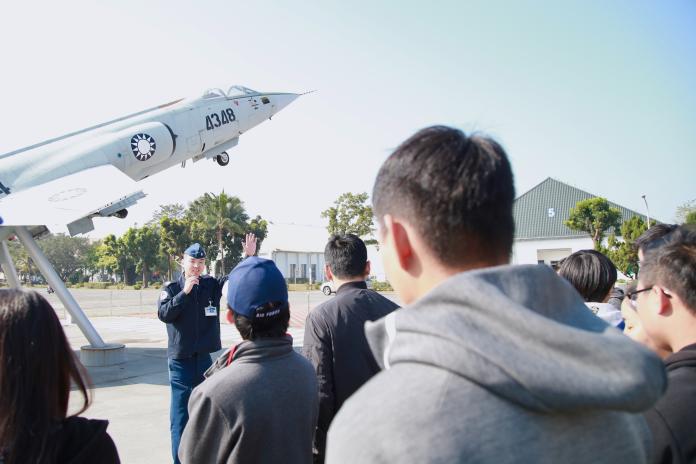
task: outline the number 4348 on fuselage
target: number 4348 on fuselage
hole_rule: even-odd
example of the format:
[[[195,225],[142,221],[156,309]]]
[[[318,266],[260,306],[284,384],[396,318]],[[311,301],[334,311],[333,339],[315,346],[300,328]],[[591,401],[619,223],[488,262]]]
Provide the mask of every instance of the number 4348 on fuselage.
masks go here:
[[[125,217],[126,209],[146,195],[135,186],[136,182],[177,164],[185,165],[187,160],[214,159],[221,167],[229,163],[228,150],[237,145],[240,135],[273,116],[301,95],[290,93],[262,93],[240,86],[231,86],[227,92],[220,89],[207,90],[201,97],[178,100],[5,154],[0,155],[0,227],[15,226],[45,226],[51,229],[66,230],[72,235],[93,230],[92,218],[110,216]]]

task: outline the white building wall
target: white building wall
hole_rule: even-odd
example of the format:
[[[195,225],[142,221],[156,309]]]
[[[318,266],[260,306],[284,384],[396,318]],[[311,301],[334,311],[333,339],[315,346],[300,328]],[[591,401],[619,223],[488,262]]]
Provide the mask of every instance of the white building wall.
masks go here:
[[[323,252],[299,252],[279,250],[274,250],[269,258],[273,260],[281,272],[284,278],[289,279],[293,277],[291,271],[292,265],[296,266],[297,272],[296,277],[303,277],[302,270],[302,265],[306,265],[304,277],[308,279],[312,264],[316,265],[316,273],[311,276],[314,282],[325,280],[324,269],[324,261]]]
[[[580,238],[543,239],[537,240],[515,240],[513,246],[513,254],[511,262],[514,264],[537,264],[540,259],[544,260],[546,264],[550,264],[550,259],[557,260],[567,256],[574,252],[585,249],[593,249],[593,243],[589,236]]]

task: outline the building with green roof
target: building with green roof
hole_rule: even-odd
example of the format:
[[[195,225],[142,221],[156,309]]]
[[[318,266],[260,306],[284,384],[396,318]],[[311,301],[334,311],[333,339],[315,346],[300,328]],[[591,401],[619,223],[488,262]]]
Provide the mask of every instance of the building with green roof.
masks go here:
[[[575,251],[593,248],[593,242],[587,233],[570,230],[564,223],[569,217],[570,210],[578,201],[598,196],[549,177],[516,199],[513,208],[515,223],[515,238],[513,248],[512,264],[529,264],[544,263],[553,265]],[[644,215],[609,201],[610,206],[618,208],[621,212],[623,222],[634,216],[644,217]]]

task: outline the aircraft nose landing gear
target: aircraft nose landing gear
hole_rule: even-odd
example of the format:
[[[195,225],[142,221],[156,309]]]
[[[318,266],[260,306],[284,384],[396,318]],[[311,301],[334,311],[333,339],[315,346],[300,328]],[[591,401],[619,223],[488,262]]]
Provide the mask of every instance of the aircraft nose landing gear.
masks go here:
[[[226,166],[229,162],[229,156],[227,152],[222,152],[221,154],[215,157],[215,161],[221,166]]]

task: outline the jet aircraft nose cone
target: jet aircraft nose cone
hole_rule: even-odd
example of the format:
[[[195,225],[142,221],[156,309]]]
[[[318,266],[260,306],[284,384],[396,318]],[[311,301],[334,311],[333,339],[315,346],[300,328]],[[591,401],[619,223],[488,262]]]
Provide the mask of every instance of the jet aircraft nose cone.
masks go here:
[[[301,95],[298,94],[285,93],[279,94],[272,95],[271,99],[273,106],[273,114],[276,114],[295,100]]]

